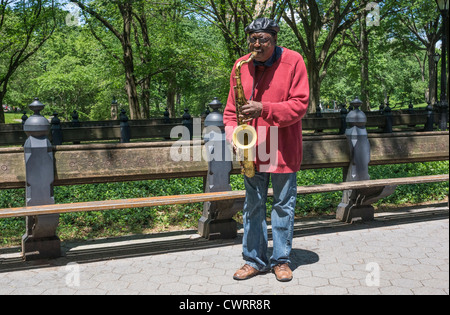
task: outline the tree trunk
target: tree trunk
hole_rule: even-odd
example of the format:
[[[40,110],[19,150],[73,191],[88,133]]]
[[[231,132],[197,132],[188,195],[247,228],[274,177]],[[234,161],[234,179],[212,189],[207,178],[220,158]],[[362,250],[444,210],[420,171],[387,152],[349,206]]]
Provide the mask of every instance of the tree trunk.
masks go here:
[[[81,8],[96,18],[117,37],[120,42],[122,47],[123,59],[122,60],[114,54],[112,55],[123,65],[125,74],[125,89],[127,93],[131,119],[140,119],[141,115],[138,96],[136,79],[134,73],[134,65],[131,38],[132,13],[134,0],[124,0],[117,3],[119,10],[123,20],[123,30],[121,34],[107,19],[91,8],[87,7],[81,0],[73,0]],[[104,45],[99,37],[93,32],[94,36]]]
[[[140,115],[138,96],[136,86],[136,80],[133,74],[132,67],[129,66],[125,63],[124,67],[125,73],[126,82],[125,87],[127,93],[130,112],[130,119],[140,119],[141,117],[141,113]]]
[[[366,26],[366,13],[360,16],[360,51],[361,73],[361,99],[362,103],[361,110],[364,111],[369,111],[370,107],[369,82],[369,55],[368,48],[369,44],[367,31]]]
[[[2,104],[3,105],[4,94],[0,92],[0,124],[4,124],[5,122],[5,117],[3,108]]]
[[[436,103],[439,98],[437,91],[438,87],[436,77],[437,79],[437,71],[436,64],[434,60],[434,55],[435,51],[434,49],[432,50],[428,50],[427,54],[428,56],[429,82],[428,98],[427,100],[433,105]]]
[[[317,105],[318,107],[320,103],[320,88],[321,84],[319,71],[320,70],[315,67],[315,63],[309,61],[307,65],[308,73],[309,86],[310,92],[309,103],[307,111],[308,115],[316,112]]]
[[[149,38],[149,34],[147,19],[145,11],[144,2],[136,3],[136,8],[137,12],[135,15],[135,19],[131,22],[134,27],[135,37],[135,43],[138,49],[140,55],[141,67],[147,67],[151,62],[150,53],[151,47],[151,43]],[[146,73],[140,81],[141,93],[141,108],[140,110],[143,118],[146,119],[150,117],[150,91],[151,75]],[[138,31],[140,28],[142,36],[142,44],[139,38]],[[134,22],[137,20],[139,22],[139,26]]]
[[[140,110],[137,90],[136,83],[136,79],[134,73],[134,64],[132,48],[131,37],[132,8],[131,2],[127,2],[119,6],[123,20],[123,34],[122,41],[123,57],[126,82],[126,89],[128,97],[129,106],[130,110],[130,119],[141,119],[142,117]]]
[[[141,111],[143,119],[146,119],[150,117],[150,77],[146,77],[143,81],[141,85],[142,91],[141,100],[142,98],[142,104]]]
[[[7,87],[10,76],[9,73],[2,81],[0,85],[1,89],[0,92],[0,124],[4,124],[6,121],[5,112],[4,114],[3,105],[3,101],[6,95],[7,91]]]
[[[176,86],[176,75],[171,72],[167,74],[168,89],[167,92],[167,106],[169,113],[169,117],[173,118],[176,116],[175,113],[175,106]]]

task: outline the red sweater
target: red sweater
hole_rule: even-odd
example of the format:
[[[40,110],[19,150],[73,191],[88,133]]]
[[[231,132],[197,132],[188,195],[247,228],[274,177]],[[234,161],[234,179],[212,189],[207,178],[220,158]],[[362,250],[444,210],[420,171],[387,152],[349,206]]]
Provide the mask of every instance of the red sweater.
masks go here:
[[[256,86],[253,100],[263,103],[263,109],[260,117],[251,121],[251,125],[258,131],[258,139],[256,147],[256,166],[258,171],[274,173],[289,173],[299,171],[302,159],[302,124],[301,119],[306,113],[309,100],[309,87],[306,69],[303,59],[299,53],[283,48],[283,52],[280,58],[270,67],[259,66],[255,68],[253,62],[244,64],[241,69],[241,79],[247,100],[252,93],[253,81],[256,76],[255,84]],[[223,117],[227,140],[231,143],[232,133],[237,124],[233,87],[236,83],[234,77],[236,63],[240,60],[249,58],[249,54],[237,60],[232,70],[230,81],[230,90]],[[277,128],[273,130],[272,126]],[[268,153],[272,154],[270,158]]]

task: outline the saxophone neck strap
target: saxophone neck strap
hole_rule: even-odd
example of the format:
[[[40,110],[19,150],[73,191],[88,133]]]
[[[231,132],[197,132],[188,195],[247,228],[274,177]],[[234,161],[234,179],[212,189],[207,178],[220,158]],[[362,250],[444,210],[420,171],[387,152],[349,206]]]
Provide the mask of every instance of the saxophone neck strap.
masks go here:
[[[253,59],[253,63],[255,67],[255,76],[253,80],[252,94],[249,100],[251,100],[254,98],[254,94],[256,89],[264,74],[267,68],[272,66],[281,56],[283,52],[283,48],[279,46],[276,46],[272,55],[269,59],[264,62],[260,62]],[[259,65],[264,67],[264,69],[262,73],[256,81],[257,74],[256,71]]]
[[[252,93],[249,100],[252,100],[254,98],[254,94],[256,89],[264,74],[267,68],[268,67],[264,67],[264,69],[258,79],[256,81],[256,75],[257,77],[256,70],[257,69],[255,66],[255,76],[253,80]]]

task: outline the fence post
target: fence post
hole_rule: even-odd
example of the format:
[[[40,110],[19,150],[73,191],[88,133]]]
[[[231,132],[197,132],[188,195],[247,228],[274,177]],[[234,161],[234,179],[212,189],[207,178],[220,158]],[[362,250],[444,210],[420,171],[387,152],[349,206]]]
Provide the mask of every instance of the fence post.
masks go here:
[[[73,112],[71,116],[72,116],[71,127],[80,127],[81,125],[79,120],[79,116],[77,111],[75,110],[73,110]]]
[[[22,122],[22,126],[23,126],[28,118],[27,114],[26,116],[26,112],[24,109],[23,114],[21,118]]]
[[[169,124],[171,122],[170,118],[170,114],[167,107],[165,109],[163,121],[165,124]]]
[[[382,116],[384,113],[384,108],[385,106],[383,102],[380,102],[379,108],[379,112]]]
[[[184,113],[182,117],[182,125],[186,127],[189,131],[190,136],[190,140],[192,140],[193,134],[193,124],[191,115],[189,114],[189,110],[190,109],[186,108],[184,109]]]
[[[388,101],[385,108],[384,107],[385,124],[383,132],[386,133],[392,133],[392,128],[393,122],[392,115],[392,111],[389,105],[389,101]]]
[[[339,132],[338,134],[345,134],[346,128],[347,128],[346,119],[348,112],[348,111],[345,106],[345,104],[342,104],[340,114],[341,118],[341,122]]]
[[[60,120],[57,116],[58,116],[58,113],[54,112],[53,115],[53,117],[51,121],[51,126],[52,144],[55,145],[61,145],[62,143],[62,131],[61,127]]]
[[[412,100],[410,100],[410,103],[409,103],[407,112],[409,115],[413,115],[415,113],[414,106],[412,103]],[[409,124],[411,125],[408,125],[408,127],[414,127],[417,125],[413,124]]]
[[[440,109],[440,115],[439,128],[442,132],[443,131],[447,130],[448,116],[448,107],[449,107],[448,103],[446,99],[442,100],[442,96],[441,98],[441,105],[439,109]]]
[[[79,116],[76,110],[74,110],[71,116],[72,116],[72,120],[70,126],[75,128],[79,128],[81,125],[80,121],[79,120]],[[80,144],[80,141],[73,141],[73,144]]]
[[[316,106],[316,111],[315,116],[321,118],[319,117],[323,117],[323,115],[321,109],[320,104]]]
[[[130,133],[130,127],[128,122],[128,118],[124,109],[121,109],[121,112],[119,116],[120,121],[120,125],[121,135],[120,143],[129,143],[130,141],[131,136]]]
[[[408,114],[414,114],[414,105],[412,104],[412,100],[410,100],[410,102],[408,106],[408,111],[407,109]]]
[[[53,187],[54,176],[53,155],[52,146],[48,138],[50,125],[47,119],[39,113],[45,107],[36,97],[34,101],[28,107],[35,113],[28,118],[24,125],[24,130],[28,137],[24,145],[26,178],[26,206],[32,206],[54,204]],[[59,214],[48,215],[26,216],[26,233],[22,238],[22,255],[25,260],[30,260],[46,258],[55,258],[61,256],[60,240],[56,235],[56,231],[59,221]]]
[[[426,108],[426,112],[427,118],[426,123],[424,129],[424,131],[433,131],[434,127],[434,116],[433,107],[432,107],[430,102],[428,102],[428,104]]]
[[[214,97],[214,100],[209,104],[213,110],[206,118],[204,123],[205,127],[205,134],[204,138],[205,144],[205,148],[208,160],[208,171],[205,186],[205,192],[231,191],[230,180],[230,173],[232,169],[232,157],[230,149],[226,143],[223,117],[219,110],[222,105],[218,99]],[[198,231],[201,236],[208,239],[224,239],[237,237],[237,223],[231,218],[238,210],[239,204],[235,204],[235,200],[224,200],[222,201],[205,202],[202,215],[199,221],[198,227]]]
[[[358,181],[370,179],[368,169],[368,165],[370,161],[370,145],[366,128],[367,117],[359,108],[363,103],[357,98],[350,103],[354,109],[348,113],[346,121],[348,126],[345,133],[349,147],[350,157],[350,163],[348,167],[344,169],[344,181]],[[337,209],[336,214],[336,219],[349,223],[361,220],[366,221],[373,220],[374,216],[374,207],[370,204],[390,194],[395,190],[395,186],[380,187],[350,190],[344,190],[342,200]]]

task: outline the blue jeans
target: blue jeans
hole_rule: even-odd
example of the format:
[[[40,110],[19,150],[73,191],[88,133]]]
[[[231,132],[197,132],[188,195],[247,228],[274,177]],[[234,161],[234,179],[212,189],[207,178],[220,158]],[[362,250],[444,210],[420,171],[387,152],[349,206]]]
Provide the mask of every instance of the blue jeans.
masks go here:
[[[244,235],[243,238],[243,257],[247,264],[260,271],[266,271],[280,263],[290,263],[289,257],[292,247],[294,220],[294,216],[297,192],[296,173],[281,174],[275,173],[263,173],[257,172],[253,178],[244,177],[244,181],[246,190],[246,197],[244,205],[243,214]],[[273,203],[271,216],[273,247],[273,253],[269,261],[267,255],[268,239],[266,217],[266,209],[267,193],[270,177],[272,181],[273,191]]]

